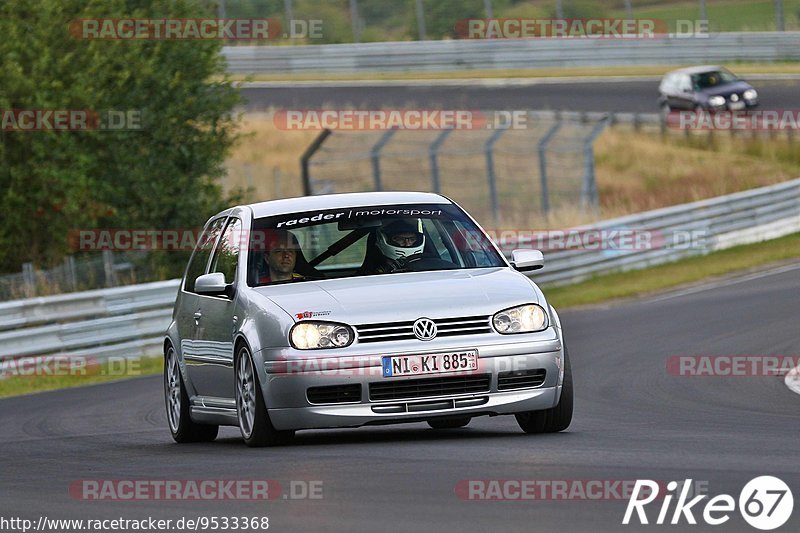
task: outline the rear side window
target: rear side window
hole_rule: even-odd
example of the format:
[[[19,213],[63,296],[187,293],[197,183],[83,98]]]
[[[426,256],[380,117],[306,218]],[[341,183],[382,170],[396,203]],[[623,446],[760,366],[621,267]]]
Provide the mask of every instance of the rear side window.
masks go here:
[[[215,243],[222,230],[222,228],[226,218],[223,217],[213,220],[210,225],[204,230],[199,239],[188,266],[184,282],[184,290],[188,292],[194,292],[194,287],[196,278],[205,273],[207,264]]]

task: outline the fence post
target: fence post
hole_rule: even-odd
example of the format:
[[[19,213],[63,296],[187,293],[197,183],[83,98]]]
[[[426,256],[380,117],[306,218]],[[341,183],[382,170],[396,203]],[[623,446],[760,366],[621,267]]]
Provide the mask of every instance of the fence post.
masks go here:
[[[72,291],[77,291],[77,286],[76,265],[74,256],[69,255],[65,259],[64,267],[67,280],[70,287]]]
[[[557,121],[552,125],[539,142],[537,147],[539,160],[539,167],[541,194],[541,206],[543,213],[547,216],[549,209],[549,196],[547,170],[546,155],[546,149],[548,144],[560,129],[562,125],[562,121]]]
[[[418,31],[418,40],[422,41],[426,40],[426,32],[425,17],[424,8],[422,0],[416,0],[416,7],[415,5],[417,23]]]
[[[448,136],[452,133],[453,129],[444,129],[429,146],[429,157],[431,169],[432,187],[433,192],[440,194],[441,190],[438,162],[438,153],[439,149]]]
[[[380,152],[383,148],[391,139],[398,129],[392,128],[384,133],[371,149],[370,154],[372,165],[375,191],[382,191],[383,189],[380,167]]]
[[[105,283],[106,287],[112,287],[116,285],[115,275],[114,270],[114,266],[113,253],[109,250],[103,250],[102,255],[105,279]]]
[[[485,144],[485,154],[487,169],[487,174],[490,196],[493,219],[496,229],[498,225],[498,203],[496,181],[496,177],[494,169],[493,150],[496,143],[499,139],[507,130],[507,128],[502,128],[494,131]]]
[[[332,131],[328,129],[324,129],[308,147],[301,157],[301,171],[303,183],[304,195],[308,196],[313,195],[313,188],[309,170],[310,160],[313,156],[321,147],[327,138],[331,135]]]
[[[25,294],[29,297],[33,297],[36,293],[36,281],[34,269],[33,264],[29,262],[22,265],[23,270],[22,270],[24,289]]]
[[[607,125],[609,120],[608,116],[606,116],[598,122],[584,141],[584,177],[581,195],[581,204],[585,205],[589,204],[596,207],[598,203],[598,201],[595,172],[595,166],[593,144],[597,138]]]

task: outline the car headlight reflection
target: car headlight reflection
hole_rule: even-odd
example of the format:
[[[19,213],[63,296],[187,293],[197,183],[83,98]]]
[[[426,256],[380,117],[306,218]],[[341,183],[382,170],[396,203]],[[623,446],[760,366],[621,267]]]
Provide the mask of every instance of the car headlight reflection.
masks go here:
[[[724,106],[726,101],[724,97],[722,96],[711,96],[708,101],[710,106],[715,107],[717,107]]]
[[[351,328],[345,325],[341,324],[322,322],[299,322],[292,327],[289,335],[292,346],[297,349],[304,350],[327,348],[338,348],[345,347],[352,343],[354,336]]]
[[[548,319],[547,314],[541,306],[534,304],[528,304],[501,311],[494,315],[492,322],[496,331],[502,334],[508,334],[532,332],[540,331],[546,329],[548,325]]]
[[[758,94],[756,90],[752,89],[747,89],[749,90],[744,91],[743,96],[745,100],[751,100],[749,101],[755,100],[758,98]]]

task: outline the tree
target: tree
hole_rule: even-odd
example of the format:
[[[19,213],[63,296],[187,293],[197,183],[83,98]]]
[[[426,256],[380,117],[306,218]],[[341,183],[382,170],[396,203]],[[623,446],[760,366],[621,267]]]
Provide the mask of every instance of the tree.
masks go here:
[[[3,131],[0,135],[0,210],[4,215],[0,231],[0,271],[18,271],[23,261],[45,266],[58,262],[69,250],[69,230],[98,227],[135,228],[188,228],[197,226],[227,202],[215,180],[224,172],[222,165],[226,152],[235,138],[233,108],[239,101],[238,93],[227,78],[220,52],[221,40],[85,40],[70,33],[70,22],[79,19],[112,18],[197,18],[217,16],[211,3],[192,0],[8,0],[0,4],[0,64],[3,74],[0,99],[1,109],[117,110],[141,117],[140,129],[123,131]],[[167,265],[168,274],[174,275],[186,258],[175,254],[152,254],[159,265]]]

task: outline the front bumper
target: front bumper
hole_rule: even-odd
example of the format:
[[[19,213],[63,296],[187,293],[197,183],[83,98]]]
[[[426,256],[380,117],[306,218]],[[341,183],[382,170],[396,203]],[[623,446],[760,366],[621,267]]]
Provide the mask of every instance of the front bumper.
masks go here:
[[[366,425],[413,422],[439,417],[497,415],[552,408],[558,402],[563,374],[563,347],[557,335],[546,341],[496,343],[468,345],[444,346],[418,353],[430,353],[476,349],[479,355],[477,371],[405,377],[383,378],[381,371],[381,355],[340,356],[288,361],[265,357],[262,390],[272,423],[279,430],[354,427]],[[489,378],[484,390],[459,393],[422,394],[411,397],[380,399],[371,399],[370,384],[416,380],[480,376]],[[309,387],[337,386],[338,385],[360,386],[360,396],[346,403],[311,404],[307,396]],[[538,386],[500,390],[498,377],[508,371],[545,370],[544,380]],[[409,354],[392,350],[388,355]]]

